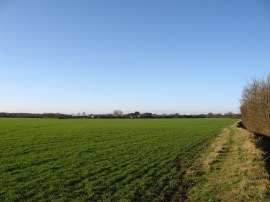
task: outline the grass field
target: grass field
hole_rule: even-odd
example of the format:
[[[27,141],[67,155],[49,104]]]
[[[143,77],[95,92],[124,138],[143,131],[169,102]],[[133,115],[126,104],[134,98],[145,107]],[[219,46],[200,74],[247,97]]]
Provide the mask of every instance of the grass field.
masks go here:
[[[20,201],[24,200],[33,201],[47,201],[51,200],[64,201],[73,200],[77,201],[118,200],[122,199],[133,200],[173,200],[179,198],[184,191],[186,186],[182,180],[183,175],[188,163],[195,159],[197,154],[203,151],[204,147],[209,140],[235,121],[231,119],[162,119],[156,120],[152,119],[124,120],[92,120],[88,119],[66,120],[34,119],[0,119],[0,201]]]

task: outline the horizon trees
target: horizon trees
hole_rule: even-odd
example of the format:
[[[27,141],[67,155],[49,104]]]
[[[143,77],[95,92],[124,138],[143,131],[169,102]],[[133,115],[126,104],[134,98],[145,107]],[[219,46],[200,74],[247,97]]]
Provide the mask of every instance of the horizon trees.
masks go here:
[[[113,116],[116,117],[121,117],[123,115],[123,111],[119,110],[114,110],[113,112]]]

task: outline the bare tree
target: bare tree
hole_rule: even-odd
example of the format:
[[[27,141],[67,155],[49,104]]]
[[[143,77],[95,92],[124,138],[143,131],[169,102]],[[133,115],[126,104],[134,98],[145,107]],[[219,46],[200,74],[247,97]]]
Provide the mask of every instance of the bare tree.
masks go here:
[[[258,133],[270,135],[270,75],[267,77],[251,79],[253,80],[247,84],[242,93],[241,106],[240,108],[242,116],[242,120],[245,127],[249,130]]]
[[[118,118],[122,116],[123,114],[124,113],[120,110],[114,110],[113,112],[113,116]]]

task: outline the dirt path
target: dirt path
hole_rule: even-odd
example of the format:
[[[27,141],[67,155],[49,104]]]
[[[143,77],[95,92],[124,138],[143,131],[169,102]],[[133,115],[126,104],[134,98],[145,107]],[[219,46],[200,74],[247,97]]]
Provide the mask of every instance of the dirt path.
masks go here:
[[[193,188],[190,189],[188,199],[190,201],[270,201],[269,192],[270,185],[268,173],[265,168],[265,162],[263,158],[263,152],[256,147],[254,136],[245,130],[237,127],[234,125],[224,130],[224,131],[221,135],[216,138],[209,149],[206,154],[203,155],[196,165],[191,168],[188,175],[195,182]]]

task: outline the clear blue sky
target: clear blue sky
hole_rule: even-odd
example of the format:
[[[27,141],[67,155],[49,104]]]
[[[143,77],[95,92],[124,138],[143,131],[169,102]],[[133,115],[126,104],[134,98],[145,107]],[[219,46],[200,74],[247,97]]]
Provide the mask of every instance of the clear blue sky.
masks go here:
[[[178,0],[172,1],[146,0],[83,0],[79,1],[63,0],[0,0],[0,90],[1,94],[0,105],[0,111],[13,112],[50,112],[73,113],[81,112],[94,113],[108,113],[120,108],[125,113],[137,110],[141,112],[168,113],[199,113],[216,112],[224,113],[230,111],[239,112],[239,101],[243,87],[251,77],[270,73],[270,4],[269,0]]]

